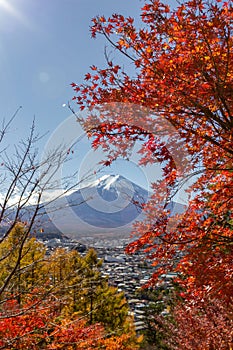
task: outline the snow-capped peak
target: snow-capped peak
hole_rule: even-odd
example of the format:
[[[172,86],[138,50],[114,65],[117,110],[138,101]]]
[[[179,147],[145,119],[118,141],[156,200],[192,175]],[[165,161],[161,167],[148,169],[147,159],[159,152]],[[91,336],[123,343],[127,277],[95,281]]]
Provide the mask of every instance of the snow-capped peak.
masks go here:
[[[96,191],[101,195],[113,198],[114,196],[114,201],[119,195],[123,195],[129,197],[133,195],[133,193],[141,193],[142,190],[144,195],[145,190],[141,188],[123,176],[118,174],[106,174],[96,178],[91,178],[87,181],[83,181],[82,186],[78,187],[82,192],[86,190],[89,195],[95,193],[92,191]]]
[[[121,175],[108,175],[110,176],[103,178],[105,179],[101,179],[101,181],[104,181],[104,185],[103,189],[105,190],[109,190],[112,185],[113,187],[114,183],[116,183],[120,176]]]
[[[106,190],[109,190],[111,186],[119,180],[120,176],[121,175],[116,175],[106,174],[97,179],[90,181],[84,182],[82,186],[82,188],[89,187],[101,187]]]

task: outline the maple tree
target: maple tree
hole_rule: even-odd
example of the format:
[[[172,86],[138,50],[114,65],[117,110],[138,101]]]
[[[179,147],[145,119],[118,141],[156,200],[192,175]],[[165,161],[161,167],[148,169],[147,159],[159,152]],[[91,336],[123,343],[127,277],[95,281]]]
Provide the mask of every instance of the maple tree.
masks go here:
[[[62,321],[62,330],[60,324],[52,335],[53,341],[49,349],[94,349],[117,350],[134,350],[138,349],[138,343],[135,339],[133,340],[129,339],[132,337],[130,333],[126,333],[119,336],[116,336],[110,333],[109,334],[105,331],[104,327],[100,324],[96,323],[92,325],[88,325],[84,320],[72,320],[68,319]]]
[[[233,322],[233,312],[232,305],[226,304],[223,300],[210,298],[206,297],[199,300],[194,306],[192,303],[180,304],[177,305],[173,312],[174,323],[166,323],[168,336],[166,338],[166,342],[170,349],[204,349],[208,350],[215,349],[221,349],[228,350],[232,348],[233,342],[233,334],[232,330]]]
[[[231,1],[215,1],[193,0],[183,2],[173,9],[158,0],[145,1],[141,14],[142,25],[137,29],[133,18],[114,13],[109,19],[102,16],[94,18],[91,30],[92,36],[103,35],[111,46],[133,64],[135,68],[134,74],[128,73],[111,59],[110,55],[106,55],[107,67],[102,69],[95,66],[85,76],[85,83],[81,84],[71,83],[75,93],[74,99],[82,111],[85,107],[89,113],[85,119],[78,118],[92,141],[93,148],[102,147],[108,157],[103,162],[107,167],[118,157],[129,158],[133,146],[137,141],[140,146],[141,159],[138,165],[142,166],[160,161],[163,171],[163,179],[151,185],[155,193],[143,208],[147,216],[143,222],[136,223],[134,227],[135,241],[128,246],[127,250],[130,254],[142,249],[152,261],[155,268],[151,281],[152,285],[162,273],[175,269],[181,277],[180,282],[185,290],[184,297],[198,304],[199,297],[222,299],[229,305],[233,305],[231,297],[233,289],[232,280],[233,215],[232,211],[233,203],[232,191],[233,187],[233,79],[233,10]],[[192,197],[185,213],[175,218],[169,217],[169,210],[165,203],[170,201],[177,189],[190,177],[194,176],[192,188]],[[175,156],[177,148],[182,153],[184,148],[188,156]],[[169,126],[177,132],[168,132]]]
[[[30,309],[30,304],[23,305],[25,309],[21,308],[21,312],[16,316],[12,317],[3,318],[0,312],[0,349],[5,349],[9,350],[16,349],[31,349],[35,350],[46,349],[94,349],[117,350],[134,350],[138,349],[139,340],[136,339],[132,332],[124,333],[117,335],[113,332],[108,333],[100,323],[89,325],[85,317],[80,317],[75,314],[67,318],[64,317],[60,318],[58,313],[52,314],[46,300],[42,305]],[[6,307],[15,313],[17,309],[15,303],[11,301]]]
[[[112,45],[135,63],[137,76],[132,78],[109,60],[107,69],[99,69],[93,65],[94,74],[88,73],[85,78],[88,82],[82,85],[72,84],[77,94],[74,98],[81,107],[101,106],[112,101],[113,109],[106,113],[100,108],[101,113],[97,116],[90,112],[83,124],[90,136],[94,138],[93,147],[101,146],[108,152],[111,146],[115,149],[114,157],[126,154],[128,145],[138,139],[143,139],[141,151],[143,155],[142,164],[160,159],[163,165],[164,177],[167,178],[166,189],[172,196],[172,189],[180,179],[176,164],[166,149],[153,134],[147,131],[154,120],[149,114],[147,120],[144,115],[141,124],[144,128],[135,127],[132,123],[129,104],[138,104],[150,109],[176,127],[180,135],[180,140],[173,141],[173,147],[178,147],[181,139],[188,149],[194,171],[201,167],[199,177],[192,188],[197,192],[184,217],[183,223],[178,230],[166,231],[167,215],[156,222],[154,216],[150,215],[143,223],[139,223],[136,227],[142,236],[127,249],[132,252],[149,245],[148,252],[152,251],[152,258],[160,263],[176,255],[178,251],[187,250],[187,242],[190,246],[198,246],[202,239],[221,244],[232,242],[232,225],[225,225],[225,217],[232,221],[232,198],[231,194],[232,182],[232,94],[232,8],[230,3],[195,1],[184,3],[174,10],[170,10],[169,6],[157,1],[151,1],[142,8],[142,17],[145,27],[138,29],[134,26],[132,18],[125,18],[121,15],[114,15],[110,18],[98,17],[93,20],[92,35],[103,34]],[[126,103],[129,122],[126,118],[124,124],[120,114],[124,108],[121,103],[118,113],[116,101]],[[114,160],[112,154],[109,158],[109,164]],[[152,206],[148,204],[146,211],[152,210]],[[127,113],[123,113],[124,119]],[[128,144],[123,141],[127,139]]]

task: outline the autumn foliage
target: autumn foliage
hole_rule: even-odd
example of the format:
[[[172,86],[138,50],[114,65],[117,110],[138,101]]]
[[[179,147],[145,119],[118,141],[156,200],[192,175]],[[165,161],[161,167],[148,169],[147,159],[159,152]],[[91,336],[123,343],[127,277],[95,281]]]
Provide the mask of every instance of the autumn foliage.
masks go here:
[[[86,349],[125,350],[130,350],[137,349],[136,341],[133,346],[130,334],[124,334],[116,336],[107,333],[103,326],[99,323],[89,325],[87,320],[82,317],[77,317],[62,318],[60,322],[58,320],[59,315],[57,313],[56,317],[50,313],[47,306],[41,307],[41,306],[30,311],[25,308],[20,308],[18,316],[14,315],[4,318],[0,320],[0,348],[9,350],[16,349],[28,350],[53,349],[62,349],[66,350],[81,349]]]
[[[130,254],[142,249],[151,260],[156,269],[150,283],[156,283],[158,276],[169,270],[177,271],[184,292],[183,296],[193,310],[189,310],[189,317],[195,325],[192,331],[197,335],[199,331],[198,321],[204,324],[212,317],[207,312],[204,317],[199,317],[200,299],[206,300],[210,313],[232,308],[233,285],[232,281],[233,235],[233,199],[232,195],[233,185],[233,44],[233,11],[231,2],[195,0],[183,2],[173,10],[168,5],[157,0],[146,1],[142,8],[141,17],[142,23],[140,28],[136,27],[133,18],[115,14],[108,18],[101,16],[93,19],[92,36],[103,35],[112,47],[130,61],[135,70],[128,73],[107,55],[107,68],[101,69],[92,65],[90,73],[86,73],[84,85],[71,84],[75,92],[74,100],[82,109],[89,108],[88,117],[82,123],[88,134],[93,139],[93,148],[102,147],[106,152],[105,165],[110,165],[118,157],[128,158],[135,141],[140,144],[141,166],[159,161],[163,168],[163,179],[157,184],[152,184],[155,194],[143,209],[148,217],[142,222],[136,223],[134,230],[135,240],[127,249]],[[169,211],[163,200],[169,201],[179,187],[188,179],[193,177],[192,196],[186,211],[180,218],[174,219],[174,226],[169,218]],[[223,332],[215,322],[210,321],[203,334],[209,329],[209,339],[199,348],[206,349],[219,349],[222,342],[224,349],[231,349],[232,335],[227,327],[229,339],[216,343],[213,338]],[[180,149],[184,144],[188,157],[174,159],[173,155],[176,149]],[[164,126],[171,125],[177,132],[162,140]],[[186,318],[177,316],[177,322],[183,324]],[[186,348],[197,349],[196,345],[188,344]],[[148,111],[140,114],[135,114],[136,106],[139,111]],[[98,115],[90,109],[95,107],[99,111]],[[182,168],[179,164],[186,160],[186,165]],[[158,210],[157,201],[163,203]],[[229,319],[232,323],[232,314]]]
[[[221,302],[219,299],[209,299],[206,297],[196,302],[195,306],[190,303],[182,304],[176,307],[173,316],[176,321],[176,325],[169,324],[168,328],[172,336],[167,342],[171,349],[183,350],[188,349],[225,349],[223,350],[231,349],[232,345],[233,329],[233,314],[232,303],[231,306]]]
[[[0,248],[0,256],[5,258],[0,263],[0,349],[17,350],[65,349],[63,350],[80,349],[132,350],[139,348],[131,318],[128,315],[128,305],[123,294],[118,292],[116,288],[109,286],[106,278],[102,277],[100,269],[102,261],[98,259],[96,252],[91,248],[83,257],[75,250],[68,250],[59,248],[47,255],[45,246],[30,236],[26,238],[23,247],[21,243],[25,232],[24,224],[17,224],[4,241]]]

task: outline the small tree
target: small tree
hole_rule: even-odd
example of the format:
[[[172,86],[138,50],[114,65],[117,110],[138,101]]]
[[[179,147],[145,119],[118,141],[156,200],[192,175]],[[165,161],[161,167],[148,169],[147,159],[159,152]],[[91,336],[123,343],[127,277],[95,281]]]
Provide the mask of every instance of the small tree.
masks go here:
[[[27,231],[22,224],[16,224],[5,240],[2,243],[0,247],[0,255],[2,259],[0,263],[0,288],[5,287],[4,294],[2,291],[1,300],[10,299],[10,298],[17,299],[19,305],[20,307],[21,302],[32,290],[41,286],[46,282],[42,273],[45,255],[45,249],[44,245],[38,242],[33,238],[28,237]],[[22,245],[23,240],[24,244]]]
[[[52,288],[52,293],[59,304],[59,312],[67,316],[75,314],[82,315],[87,315],[86,318],[89,324],[102,323],[106,330],[116,334],[120,334],[130,328],[131,321],[128,317],[128,313],[129,309],[123,293],[119,293],[116,288],[109,286],[107,279],[103,277],[100,269],[103,262],[97,258],[97,253],[91,248],[84,257],[80,256],[76,251],[72,251],[68,252],[63,249],[57,249],[47,261],[47,269],[50,282],[49,288]]]

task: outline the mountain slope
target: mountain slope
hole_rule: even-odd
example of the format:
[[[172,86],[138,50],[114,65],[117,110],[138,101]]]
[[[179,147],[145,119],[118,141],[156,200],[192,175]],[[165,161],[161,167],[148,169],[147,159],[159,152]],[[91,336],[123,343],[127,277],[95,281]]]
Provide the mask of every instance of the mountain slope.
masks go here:
[[[120,175],[105,175],[96,180],[83,184],[83,186],[74,192],[57,200],[53,203],[45,206],[47,212],[41,218],[41,225],[45,232],[55,232],[59,231],[67,235],[77,238],[83,237],[88,235],[91,236],[99,234],[110,234],[117,238],[120,235],[125,235],[129,233],[132,227],[132,223],[136,220],[143,220],[142,206],[149,198],[149,192]],[[184,207],[178,203],[172,202],[170,206],[171,211],[177,212],[181,212]]]
[[[74,231],[73,223],[74,225],[76,220],[79,224],[77,228],[85,229],[85,225],[89,232],[92,225],[94,229],[110,229],[117,228],[128,225],[138,217],[141,212],[141,205],[148,199],[148,192],[142,188],[119,175],[106,175],[74,192],[65,198],[60,199],[53,204],[60,209],[59,217],[65,219],[66,215],[70,225],[70,230]],[[56,223],[58,219],[58,214],[56,211],[55,215],[51,216],[52,220],[56,217]],[[66,206],[62,206],[62,202],[66,202]]]

